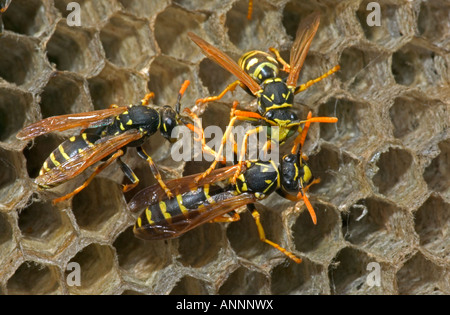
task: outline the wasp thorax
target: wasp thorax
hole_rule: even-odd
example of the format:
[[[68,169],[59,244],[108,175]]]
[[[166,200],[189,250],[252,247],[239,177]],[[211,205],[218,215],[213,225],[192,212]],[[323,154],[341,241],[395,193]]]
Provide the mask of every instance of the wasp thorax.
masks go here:
[[[270,79],[265,81],[264,84],[263,90],[259,98],[258,103],[259,107],[258,109],[262,115],[268,110],[283,107],[289,107],[293,105],[294,98],[294,94],[292,90],[280,79]]]

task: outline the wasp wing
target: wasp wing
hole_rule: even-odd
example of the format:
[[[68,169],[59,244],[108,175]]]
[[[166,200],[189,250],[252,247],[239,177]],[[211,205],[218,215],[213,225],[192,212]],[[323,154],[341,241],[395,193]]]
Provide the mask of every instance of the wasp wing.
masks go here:
[[[136,129],[132,129],[115,136],[109,136],[101,138],[93,145],[86,148],[73,157],[68,159],[60,164],[59,166],[52,168],[35,179],[35,183],[42,186],[51,186],[63,182],[72,178],[84,171],[85,169],[115,152],[129,143],[141,138],[142,134]]]
[[[215,199],[215,203],[207,204],[200,209],[188,209],[188,214],[186,215],[182,214],[171,217],[170,222],[166,220],[153,224],[145,224],[139,227],[140,226],[135,225],[134,234],[139,238],[146,240],[153,240],[168,239],[180,236],[190,230],[195,228],[200,225],[210,221],[235,209],[248,204],[256,202],[256,198],[253,194],[247,193],[236,195],[228,191],[213,196]]]
[[[195,178],[199,176],[200,174],[191,175],[176,179],[165,181],[164,182],[169,190],[176,195],[185,193],[186,192],[208,184],[212,184],[229,179],[234,175],[239,165],[234,165],[214,170],[204,178],[197,183],[195,182]],[[150,186],[143,189],[133,196],[128,205],[131,212],[135,213],[141,211],[151,205],[167,198],[166,192],[161,187],[158,183],[154,185]]]
[[[320,14],[317,12],[315,12],[305,18],[299,25],[293,45],[291,49],[290,56],[290,72],[286,82],[288,86],[296,86],[299,75],[308,52],[312,41],[316,33],[320,23]]]
[[[217,63],[225,69],[237,77],[241,83],[245,84],[249,88],[253,95],[256,95],[257,92],[261,90],[260,85],[255,82],[238,64],[227,55],[223,52],[202,39],[198,36],[193,33],[188,32],[188,36],[201,48],[205,55]]]
[[[84,128],[99,127],[110,123],[113,116],[117,116],[127,110],[127,107],[116,107],[107,109],[88,112],[79,113],[56,116],[46,118],[28,126],[19,131],[16,137],[21,140],[28,140],[41,135],[55,131],[62,131],[79,127]]]

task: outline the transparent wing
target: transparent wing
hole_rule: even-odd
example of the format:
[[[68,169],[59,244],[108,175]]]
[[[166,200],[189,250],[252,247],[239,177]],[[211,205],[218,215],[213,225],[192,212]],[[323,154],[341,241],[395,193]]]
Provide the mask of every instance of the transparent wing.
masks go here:
[[[213,60],[225,69],[230,72],[238,78],[241,82],[247,86],[254,95],[262,88],[233,60],[226,54],[202,39],[193,33],[188,32],[188,36],[200,47],[206,56]]]
[[[21,140],[28,140],[41,135],[55,131],[62,131],[79,127],[84,128],[97,127],[108,124],[111,122],[112,117],[120,114],[127,110],[127,107],[118,107],[101,110],[57,116],[49,117],[28,126],[19,131],[16,137]]]
[[[299,25],[293,45],[291,49],[290,56],[290,72],[286,82],[288,86],[296,86],[299,75],[308,52],[312,41],[316,33],[320,23],[320,14],[317,12],[315,12],[305,18]]]
[[[186,192],[208,184],[212,184],[231,178],[237,170],[238,165],[234,165],[214,170],[208,175],[197,183],[193,180],[200,175],[198,174],[191,175],[176,179],[165,181],[166,186],[176,195],[185,193]],[[158,183],[154,185],[150,186],[143,189],[133,196],[128,205],[131,212],[137,213],[151,205],[160,201],[166,198],[166,193]]]
[[[57,183],[63,182],[76,176],[85,170],[85,169],[115,152],[129,143],[139,139],[143,136],[141,134],[138,130],[132,129],[116,136],[108,136],[100,139],[92,146],[85,149],[78,154],[46,172],[35,179],[35,183],[39,185],[44,185],[51,186]]]
[[[167,239],[180,236],[190,230],[195,228],[200,225],[210,221],[215,218],[231,211],[244,205],[256,202],[256,197],[252,194],[246,193],[238,195],[234,195],[230,192],[225,192],[215,196],[217,199],[215,203],[205,205],[200,211],[196,209],[188,209],[189,213],[189,216],[181,215],[175,216],[171,218],[171,222],[165,221],[151,225],[144,225],[140,227],[135,226],[134,232],[137,237],[142,239],[149,240]]]

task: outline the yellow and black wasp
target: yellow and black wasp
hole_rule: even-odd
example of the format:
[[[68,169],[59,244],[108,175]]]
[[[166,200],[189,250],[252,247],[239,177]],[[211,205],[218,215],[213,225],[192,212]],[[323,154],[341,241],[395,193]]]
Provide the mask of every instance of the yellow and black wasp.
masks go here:
[[[247,140],[250,135],[261,132],[266,127],[268,137],[273,139],[272,127],[278,127],[278,143],[282,144],[290,137],[297,132],[301,133],[301,126],[306,122],[299,119],[293,110],[294,95],[306,89],[312,85],[339,70],[339,65],[335,66],[331,70],[319,77],[297,86],[297,81],[313,38],[318,28],[320,21],[320,13],[313,13],[304,19],[299,25],[290,54],[290,63],[285,62],[275,48],[269,49],[276,55],[275,59],[271,54],[260,51],[251,51],[244,54],[237,63],[223,52],[192,33],[188,33],[189,37],[200,47],[205,55],[236,76],[238,80],[228,85],[224,91],[217,96],[209,97],[197,100],[197,103],[214,101],[223,97],[228,91],[232,91],[239,85],[246,91],[257,98],[258,107],[257,112],[235,110],[228,126],[229,128],[233,126],[237,120],[243,120],[255,123],[259,126],[247,132],[240,151],[239,164],[243,164],[246,150]],[[314,122],[335,123],[337,118],[321,117],[315,117]],[[216,160],[208,170],[201,175],[197,180],[207,175],[216,165]],[[280,70],[289,73],[286,81],[279,77]],[[224,135],[222,146],[226,140]],[[217,153],[222,153],[220,148]]]
[[[260,239],[280,251],[295,262],[300,263],[301,259],[277,244],[267,239],[260,221],[260,216],[253,203],[265,198],[275,192],[287,199],[294,201],[303,200],[315,225],[317,221],[315,212],[306,194],[309,186],[319,181],[318,179],[314,180],[310,169],[306,164],[300,151],[305,139],[311,121],[306,121],[302,134],[296,140],[291,153],[284,156],[281,161],[279,166],[272,161],[245,161],[245,166],[240,172],[235,185],[230,181],[239,166],[235,165],[213,170],[196,184],[194,180],[197,175],[188,176],[178,179],[167,181],[167,187],[176,194],[175,198],[168,199],[159,185],[155,185],[145,188],[136,194],[129,202],[129,208],[133,213],[141,212],[134,227],[134,234],[139,238],[146,240],[154,240],[175,238],[196,227],[207,222],[230,222],[239,220],[239,214],[235,212],[233,216],[225,216],[230,212],[244,205],[250,210],[257,226]]]
[[[127,191],[135,187],[139,182],[138,178],[128,165],[121,160],[121,156],[125,154],[127,147],[136,147],[138,155],[147,161],[154,176],[169,198],[173,196],[162,180],[159,171],[152,159],[141,146],[147,138],[159,130],[164,137],[171,142],[177,141],[171,135],[174,128],[181,124],[189,124],[179,114],[181,105],[180,101],[189,83],[186,79],[179,92],[175,108],[167,105],[157,109],[149,104],[149,100],[155,95],[151,92],[145,96],[138,105],[120,106],[112,105],[108,109],[50,117],[37,122],[26,127],[19,132],[16,137],[21,140],[28,140],[47,133],[77,128],[83,129],[80,135],[70,137],[56,148],[44,162],[38,177],[34,181],[42,190],[54,187],[75,177],[97,162],[104,161],[93,172],[83,184],[70,193],[54,200],[54,203],[65,200],[75,195],[87,186],[94,177],[114,161],[117,160],[122,170],[131,183],[123,186],[123,191]]]

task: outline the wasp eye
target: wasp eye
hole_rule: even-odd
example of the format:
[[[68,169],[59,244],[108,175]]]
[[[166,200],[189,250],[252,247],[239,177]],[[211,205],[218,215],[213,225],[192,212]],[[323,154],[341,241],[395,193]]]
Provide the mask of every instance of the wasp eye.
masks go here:
[[[266,118],[269,119],[273,119],[274,115],[275,114],[271,111],[270,111],[266,113]]]
[[[290,120],[292,121],[297,120],[297,118],[295,114],[293,113],[291,113],[290,116]]]
[[[296,158],[296,156],[292,154],[288,154],[290,155],[285,155],[283,158],[284,161],[290,163],[295,162]]]

